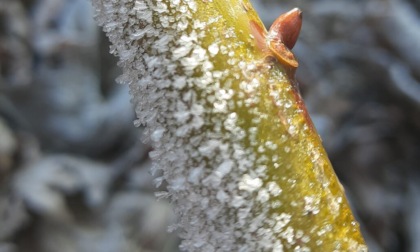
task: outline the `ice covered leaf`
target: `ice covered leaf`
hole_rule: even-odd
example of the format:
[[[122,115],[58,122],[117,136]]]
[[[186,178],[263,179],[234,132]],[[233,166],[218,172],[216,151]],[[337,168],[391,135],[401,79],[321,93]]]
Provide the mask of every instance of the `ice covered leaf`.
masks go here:
[[[178,217],[183,241],[180,248],[190,251],[367,251],[366,247],[339,183],[292,80],[290,72],[272,57],[267,58],[267,51],[263,50],[255,32],[255,27],[264,27],[248,0],[93,0],[98,21],[112,42],[111,52],[118,56],[124,72],[119,80],[129,84],[138,118],[135,123],[146,125],[146,138],[155,148],[150,154],[154,162],[154,170],[163,170],[163,177],[168,183],[166,196],[170,198]]]

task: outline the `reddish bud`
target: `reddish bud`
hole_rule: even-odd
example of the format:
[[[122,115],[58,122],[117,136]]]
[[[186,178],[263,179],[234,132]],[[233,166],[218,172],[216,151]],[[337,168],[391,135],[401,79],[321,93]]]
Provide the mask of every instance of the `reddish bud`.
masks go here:
[[[289,49],[293,48],[298,38],[301,29],[302,23],[302,12],[299,8],[295,8],[290,11],[286,13],[281,15],[276,19],[272,25],[269,30],[269,36],[273,39],[278,39]]]

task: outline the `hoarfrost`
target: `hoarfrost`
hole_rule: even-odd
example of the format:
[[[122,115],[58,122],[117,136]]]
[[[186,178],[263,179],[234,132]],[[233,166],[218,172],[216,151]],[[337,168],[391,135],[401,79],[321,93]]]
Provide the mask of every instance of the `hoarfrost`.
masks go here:
[[[277,168],[281,160],[276,156],[271,157],[266,153],[278,149],[277,143],[269,141],[261,142],[258,135],[260,130],[256,127],[246,129],[239,118],[238,111],[247,111],[252,117],[248,124],[255,126],[268,117],[255,105],[261,101],[258,93],[261,86],[258,78],[246,74],[257,70],[257,65],[244,59],[239,60],[235,52],[243,43],[233,43],[238,36],[232,27],[225,27],[225,33],[209,45],[202,43],[208,31],[212,31],[223,17],[202,15],[199,20],[193,15],[197,8],[196,0],[93,0],[96,10],[97,20],[107,34],[112,44],[110,51],[120,57],[119,65],[125,70],[119,81],[129,84],[138,119],[134,125],[146,125],[145,140],[151,142],[154,150],[148,154],[154,162],[152,172],[163,170],[163,176],[156,179],[157,185],[166,180],[168,191],[156,193],[157,197],[170,199],[180,220],[172,228],[180,228],[183,241],[180,247],[188,251],[240,251],[244,252],[261,251],[283,251],[284,247],[290,248],[296,242],[294,230],[291,226],[291,215],[282,212],[278,217],[268,213],[270,209],[282,206],[281,201],[271,199],[280,195],[282,190],[277,183],[267,181],[267,162],[272,161]],[[319,201],[315,198],[306,197],[305,204],[307,212],[316,213]],[[289,135],[282,135],[279,140],[281,144],[297,133],[294,126],[288,125]],[[213,60],[224,61],[232,66],[224,70],[216,69]],[[281,94],[273,91],[269,94],[277,101]],[[336,200],[333,205],[338,210],[341,202]],[[233,84],[240,87],[236,93],[232,88]],[[283,107],[290,108],[293,103],[285,103]],[[290,147],[285,147],[284,152],[291,152]],[[212,3],[207,0],[199,4]],[[240,97],[238,101],[233,100],[235,96]],[[314,152],[313,159],[318,158]],[[298,249],[305,251],[301,245]],[[284,104],[274,103],[279,106]]]
[[[261,203],[265,203],[270,199],[270,195],[266,189],[262,189],[258,191],[257,200],[261,202]]]
[[[159,142],[162,137],[165,130],[163,128],[159,128],[157,129],[152,133],[151,137],[152,141]]]
[[[253,178],[249,175],[248,174],[244,174],[242,177],[241,181],[240,181],[238,186],[239,190],[244,190],[250,192],[260,189],[263,183],[261,179],[257,177],[258,178]]]
[[[267,188],[271,195],[275,196],[279,196],[280,195],[282,191],[280,187],[278,186],[276,182],[270,181],[269,183],[268,181]]]
[[[318,214],[320,210],[319,207],[320,202],[320,198],[315,196],[305,196],[304,199],[305,203],[304,208],[304,214]]]
[[[214,57],[213,56],[217,55],[217,54],[219,51],[219,46],[215,43],[211,44],[208,48],[208,52],[209,50],[210,56]]]
[[[232,169],[234,165],[233,161],[231,160],[226,160],[216,169],[216,173],[221,177],[222,177],[229,173]]]

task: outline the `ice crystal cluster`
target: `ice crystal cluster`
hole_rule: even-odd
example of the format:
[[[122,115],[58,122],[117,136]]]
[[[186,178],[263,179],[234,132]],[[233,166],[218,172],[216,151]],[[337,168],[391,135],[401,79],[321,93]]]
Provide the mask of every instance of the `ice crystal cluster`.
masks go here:
[[[293,195],[285,195],[284,185],[299,193],[307,183],[301,183],[292,168],[303,160],[313,165],[302,166],[302,170],[317,169],[320,174],[314,180],[321,185],[318,191],[327,192],[330,184],[322,172],[326,162],[319,161],[324,154],[316,147],[302,159],[283,160],[282,156],[293,152],[292,144],[298,142],[300,132],[311,132],[302,109],[296,108],[292,100],[287,100],[293,90],[280,71],[270,75],[259,74],[269,71],[273,66],[258,59],[252,37],[246,29],[232,25],[232,19],[223,14],[235,9],[228,6],[233,1],[191,0],[94,0],[97,19],[112,43],[111,51],[120,58],[119,65],[125,70],[119,81],[129,83],[138,118],[136,125],[146,125],[146,140],[152,144],[154,150],[149,154],[154,161],[154,171],[163,170],[163,176],[157,179],[158,184],[164,180],[168,183],[167,192],[158,193],[160,197],[168,197],[173,204],[180,221],[173,227],[181,230],[181,249],[188,251],[250,251],[311,251],[309,244],[313,236],[322,237],[334,227],[326,222],[310,229],[304,229],[307,221],[301,216],[314,220],[320,212],[330,214],[333,218],[341,214],[343,198],[341,193],[332,194],[327,200],[325,211],[321,211],[322,194],[316,194],[316,190],[300,199],[290,199]],[[348,239],[355,251],[360,247],[356,240]],[[275,129],[266,126],[272,123],[279,125]],[[324,243],[323,238],[317,238],[313,242]],[[340,251],[341,241],[333,245]],[[301,209],[298,215],[289,209]],[[247,6],[243,6],[242,10],[246,16]],[[287,210],[281,210],[287,200]]]

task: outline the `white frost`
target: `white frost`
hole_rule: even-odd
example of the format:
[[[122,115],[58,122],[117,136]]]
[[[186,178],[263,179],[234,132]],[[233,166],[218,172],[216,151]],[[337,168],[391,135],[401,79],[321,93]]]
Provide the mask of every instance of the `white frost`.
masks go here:
[[[235,43],[238,35],[233,27],[225,27],[225,33],[215,34],[215,26],[226,23],[222,16],[193,15],[197,8],[197,0],[92,0],[96,8],[97,21],[102,25],[112,44],[111,51],[120,58],[119,64],[124,72],[119,81],[129,84],[137,116],[136,125],[145,125],[145,140],[152,144],[153,150],[149,154],[153,161],[152,172],[163,171],[162,177],[156,179],[156,184],[167,182],[167,192],[156,193],[158,197],[170,198],[179,221],[173,228],[179,228],[182,240],[181,249],[192,252],[265,251],[281,252],[286,248],[296,248],[294,230],[290,225],[291,215],[284,213],[274,217],[268,210],[282,206],[280,199],[272,199],[281,195],[282,190],[277,183],[264,181],[268,179],[267,164],[271,162],[281,170],[283,164],[279,157],[268,155],[278,149],[277,143],[269,141],[262,142],[259,138],[260,122],[267,119],[267,115],[258,105],[262,101],[259,96],[261,85],[257,76],[252,76],[260,65],[238,57],[235,52],[243,49],[244,43]],[[315,213],[319,206],[316,198],[304,198],[307,213]],[[281,144],[297,133],[297,129],[288,122],[288,133],[278,137]],[[221,56],[231,66],[227,69],[217,69]],[[217,37],[210,45],[202,43],[206,36]],[[276,105],[291,109],[292,103],[276,103]],[[338,198],[332,205],[338,211],[341,203]],[[245,111],[251,116],[244,121],[240,114]],[[279,100],[280,93],[270,92],[274,100]],[[291,152],[290,147],[284,147],[279,151]],[[211,7],[212,0],[200,1],[200,5],[208,2]],[[304,241],[308,237],[298,233]],[[320,156],[313,153],[313,160]],[[302,252],[304,247],[299,245]]]
[[[261,188],[263,183],[262,184],[262,180],[259,178],[252,178],[250,175],[246,174],[244,175],[243,175],[238,185],[239,190],[244,190],[250,192],[252,192]]]
[[[267,188],[271,195],[274,196],[279,196],[281,194],[282,190],[278,185],[276,182],[272,181],[271,181],[267,183]]]
[[[219,45],[218,47],[217,43],[215,43],[211,44],[208,48],[208,50],[210,54],[210,56],[214,57],[214,56],[218,54],[219,50]]]

